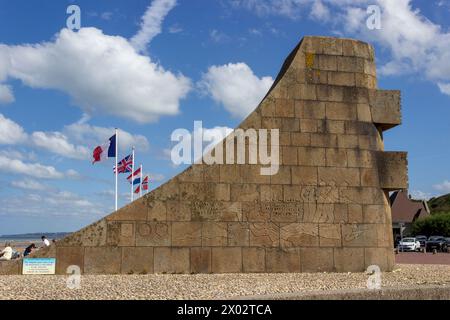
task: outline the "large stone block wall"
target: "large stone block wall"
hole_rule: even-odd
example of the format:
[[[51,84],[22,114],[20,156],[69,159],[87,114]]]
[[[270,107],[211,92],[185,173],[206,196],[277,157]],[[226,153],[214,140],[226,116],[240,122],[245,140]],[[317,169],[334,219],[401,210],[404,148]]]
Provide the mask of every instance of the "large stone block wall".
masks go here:
[[[58,242],[55,247],[37,255],[57,256],[57,273],[64,274],[68,265],[79,265],[85,274],[280,272],[364,271],[367,266],[376,264],[383,270],[391,270],[394,263],[390,207],[388,201],[388,191],[407,188],[407,169],[406,152],[383,152],[383,131],[400,124],[400,92],[378,90],[373,48],[368,44],[353,40],[319,37],[305,37],[287,59],[274,85],[262,102],[238,128],[280,129],[280,168],[275,176],[260,175],[261,165],[194,165],[156,190],[96,223]],[[0,272],[20,272],[20,265],[1,267]]]

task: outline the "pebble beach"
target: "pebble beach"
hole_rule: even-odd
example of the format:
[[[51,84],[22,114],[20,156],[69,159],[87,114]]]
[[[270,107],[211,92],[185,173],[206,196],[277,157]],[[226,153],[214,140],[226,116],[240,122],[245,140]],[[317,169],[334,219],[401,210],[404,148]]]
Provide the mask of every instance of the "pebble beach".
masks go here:
[[[184,275],[89,275],[81,277],[80,289],[70,289],[67,285],[68,276],[0,276],[0,299],[15,300],[63,299],[78,300],[147,300],[186,299],[190,300],[201,299],[228,299],[246,296],[293,293],[320,290],[364,289],[366,286],[369,275],[365,273],[317,273],[313,274],[303,273],[295,274],[230,274]],[[383,273],[381,277],[383,287],[400,287],[428,285],[450,286],[450,265],[408,265],[404,264],[396,266],[393,272]]]

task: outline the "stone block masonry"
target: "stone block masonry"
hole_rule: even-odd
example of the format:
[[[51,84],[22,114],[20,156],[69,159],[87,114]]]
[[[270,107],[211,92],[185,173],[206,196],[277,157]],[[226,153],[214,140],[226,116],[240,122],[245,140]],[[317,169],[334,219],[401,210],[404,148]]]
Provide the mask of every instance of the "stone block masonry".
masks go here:
[[[78,265],[85,274],[203,273],[350,272],[364,271],[369,265],[377,265],[384,271],[392,270],[394,261],[390,206],[388,200],[388,191],[407,188],[407,160],[404,152],[384,152],[383,132],[401,123],[400,92],[378,90],[373,48],[368,44],[355,40],[320,37],[305,37],[286,60],[274,84],[262,102],[238,128],[280,129],[280,168],[275,176],[260,176],[260,164],[232,165],[214,165],[196,164],[149,194],[99,221],[61,240],[47,250],[39,252],[35,256],[57,257],[57,273],[64,274],[68,265]],[[20,273],[21,261],[0,264],[0,273]]]

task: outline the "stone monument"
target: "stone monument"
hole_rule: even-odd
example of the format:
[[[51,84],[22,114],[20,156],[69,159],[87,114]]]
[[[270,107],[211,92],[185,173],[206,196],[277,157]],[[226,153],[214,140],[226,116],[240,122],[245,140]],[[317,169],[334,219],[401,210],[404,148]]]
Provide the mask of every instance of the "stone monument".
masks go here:
[[[394,263],[391,214],[388,198],[388,191],[407,188],[407,161],[405,152],[384,152],[383,132],[401,123],[400,91],[378,90],[373,46],[354,40],[323,37],[305,37],[287,58],[274,84],[262,102],[238,128],[245,129],[279,129],[280,165],[276,175],[266,176],[260,174],[260,164],[195,164],[154,191],[95,223],[69,236],[34,256],[56,258],[56,273],[65,275],[68,266],[77,265],[84,274],[211,273],[340,272],[362,272],[370,265],[377,265],[384,271],[392,270]],[[21,273],[21,260],[0,265],[0,273]]]

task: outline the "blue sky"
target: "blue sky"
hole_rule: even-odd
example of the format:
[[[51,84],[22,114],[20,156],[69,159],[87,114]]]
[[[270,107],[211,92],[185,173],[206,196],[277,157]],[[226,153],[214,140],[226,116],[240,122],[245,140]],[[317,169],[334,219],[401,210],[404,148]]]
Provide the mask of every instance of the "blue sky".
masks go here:
[[[90,161],[91,150],[112,135],[114,126],[122,130],[122,157],[136,144],[136,160],[150,176],[152,190],[184,168],[172,166],[168,153],[172,145],[170,135],[177,127],[192,130],[194,120],[201,120],[212,134],[222,128],[233,128],[256,106],[276,76],[286,57],[304,35],[326,35],[355,38],[370,42],[375,45],[380,88],[402,90],[403,124],[385,134],[385,150],[409,151],[410,192],[419,197],[428,197],[450,192],[450,172],[448,161],[450,154],[450,35],[449,30],[450,4],[446,1],[379,0],[375,1],[323,0],[142,0],[54,1],[0,0],[0,234],[52,231],[73,231],[110,213],[114,206],[112,161],[94,165]],[[77,4],[81,10],[81,30],[75,33],[66,29],[67,6]],[[366,26],[367,6],[376,3],[381,9],[381,30],[369,30]],[[129,188],[124,177],[120,177],[120,205],[126,204]]]

